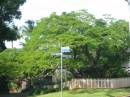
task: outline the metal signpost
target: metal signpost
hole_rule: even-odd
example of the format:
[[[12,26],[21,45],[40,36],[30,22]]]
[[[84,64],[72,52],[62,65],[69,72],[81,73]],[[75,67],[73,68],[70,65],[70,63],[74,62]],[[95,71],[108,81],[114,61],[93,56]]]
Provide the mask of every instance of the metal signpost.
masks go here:
[[[65,53],[70,52],[70,48],[68,46],[66,47],[61,47],[61,97],[63,97],[63,53]]]

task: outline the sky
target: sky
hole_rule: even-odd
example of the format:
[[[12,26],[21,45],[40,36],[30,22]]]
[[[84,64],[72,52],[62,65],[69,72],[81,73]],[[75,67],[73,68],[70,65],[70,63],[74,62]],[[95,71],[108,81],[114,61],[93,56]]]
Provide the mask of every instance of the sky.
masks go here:
[[[128,5],[126,1],[124,0],[27,0],[25,4],[24,5],[20,7],[20,9],[22,13],[22,18],[19,20],[15,20],[15,24],[20,27],[20,26],[24,25],[24,22],[28,20],[34,20],[34,21],[38,20],[43,17],[49,16],[52,12],[56,12],[57,14],[61,14],[62,12],[66,12],[77,11],[83,9],[89,10],[88,11],[88,12],[94,15],[98,18],[101,18],[103,14],[111,14],[113,18],[129,20],[129,14]],[[21,46],[18,46],[18,42],[20,41],[17,41],[17,43],[14,43],[16,47],[21,48]],[[10,47],[12,46],[8,43],[7,46]]]
[[[66,12],[77,11],[83,9],[89,10],[88,11],[88,12],[94,15],[98,18],[102,17],[103,14],[110,14],[115,18],[119,19],[123,19],[128,20],[129,15],[128,6],[127,2],[124,0],[27,0],[27,1],[21,8],[20,6],[21,13],[22,11],[22,16],[21,20],[17,21],[15,21],[16,25],[20,26],[24,24],[24,22],[30,19],[33,20],[38,20],[43,17],[49,16],[52,12],[56,12],[57,14],[61,14],[62,12]]]

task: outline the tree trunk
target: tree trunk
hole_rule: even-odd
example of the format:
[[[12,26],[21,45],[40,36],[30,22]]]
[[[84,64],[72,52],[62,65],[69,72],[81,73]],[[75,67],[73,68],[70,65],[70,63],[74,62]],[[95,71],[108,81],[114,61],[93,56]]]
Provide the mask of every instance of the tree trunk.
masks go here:
[[[4,42],[0,40],[0,52],[6,49],[6,47]]]
[[[12,49],[13,47],[13,41],[11,41]]]

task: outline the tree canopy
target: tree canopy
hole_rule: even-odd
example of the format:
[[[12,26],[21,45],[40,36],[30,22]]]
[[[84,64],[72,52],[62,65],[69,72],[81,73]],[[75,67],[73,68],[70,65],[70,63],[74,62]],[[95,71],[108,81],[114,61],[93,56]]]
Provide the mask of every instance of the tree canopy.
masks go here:
[[[112,20],[100,19],[96,19],[93,15],[89,13],[85,10],[80,10],[82,11],[66,13],[67,12],[65,12],[60,15],[56,15],[56,13],[52,13],[49,17],[46,17],[38,21],[37,26],[33,29],[32,33],[31,38],[27,43],[24,49],[24,51],[21,55],[21,59],[23,62],[22,64],[31,68],[35,68],[39,74],[42,70],[49,68],[53,68],[59,64],[60,64],[60,58],[57,56],[53,56],[53,52],[54,53],[60,52],[60,48],[64,46],[70,46],[72,50],[70,59],[66,58],[64,58],[63,65],[75,75],[73,76],[82,77],[116,77],[123,76],[126,74],[121,65],[125,62],[128,61],[129,53],[127,52],[128,44],[127,40],[128,32],[128,24],[126,21],[122,20],[115,20],[111,18],[110,19]],[[30,68],[31,72],[34,72],[31,70]]]
[[[21,50],[13,49],[8,49],[4,50],[4,51],[0,53],[0,60],[1,58],[0,63],[0,77],[4,76],[10,78],[14,78],[21,77],[23,73],[22,74],[23,69],[22,71],[22,66],[19,64],[18,55],[20,51]]]
[[[21,50],[15,50],[17,49],[12,50],[8,49],[1,53],[0,54],[0,59],[1,74],[0,76],[8,76],[12,77],[13,76],[15,77],[20,76],[18,77],[25,75],[30,77],[31,78],[36,77],[41,75],[48,69],[54,69],[59,67],[60,65],[60,56],[55,56],[56,54],[61,52],[60,51],[61,47],[68,46],[72,49],[70,53],[63,54],[70,57],[65,58],[64,56],[63,60],[64,68],[66,68],[76,77],[96,77],[100,78],[105,77],[119,77],[126,76],[126,71],[122,68],[122,64],[128,61],[129,57],[129,52],[127,52],[128,47],[128,37],[127,39],[128,33],[128,24],[126,21],[122,20],[110,20],[112,22],[108,22],[109,20],[101,19],[97,19],[91,14],[84,10],[80,10],[82,11],[66,13],[65,12],[60,15],[53,13],[48,17],[43,18],[37,22],[37,26],[35,26],[30,34],[30,38],[25,45],[25,47]]]

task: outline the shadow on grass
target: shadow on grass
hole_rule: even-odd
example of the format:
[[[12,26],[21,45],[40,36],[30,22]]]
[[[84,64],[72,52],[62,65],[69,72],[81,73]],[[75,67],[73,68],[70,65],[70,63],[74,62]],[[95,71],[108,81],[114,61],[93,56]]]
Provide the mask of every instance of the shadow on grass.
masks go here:
[[[126,95],[126,94],[130,92],[130,88],[122,88],[118,89],[111,89],[106,92],[106,96],[111,97],[116,97],[112,95],[117,93],[119,94],[122,93],[122,94],[118,96],[120,96]],[[123,94],[123,92],[124,92],[124,93]]]
[[[69,91],[69,93],[73,95],[79,94],[82,93],[80,94],[85,93],[90,94],[94,94],[98,93],[96,94],[101,93],[102,95],[102,93],[108,97],[116,97],[113,95],[117,95],[118,92],[119,94],[124,92],[125,93],[129,93],[130,92],[130,88],[121,88],[119,89],[77,89]]]
[[[92,94],[102,92],[105,90],[103,89],[75,89],[77,90],[72,90],[68,93],[75,94],[85,93]]]
[[[29,97],[30,96],[29,93],[18,93],[12,94],[6,93],[8,94],[0,94],[0,97]]]

